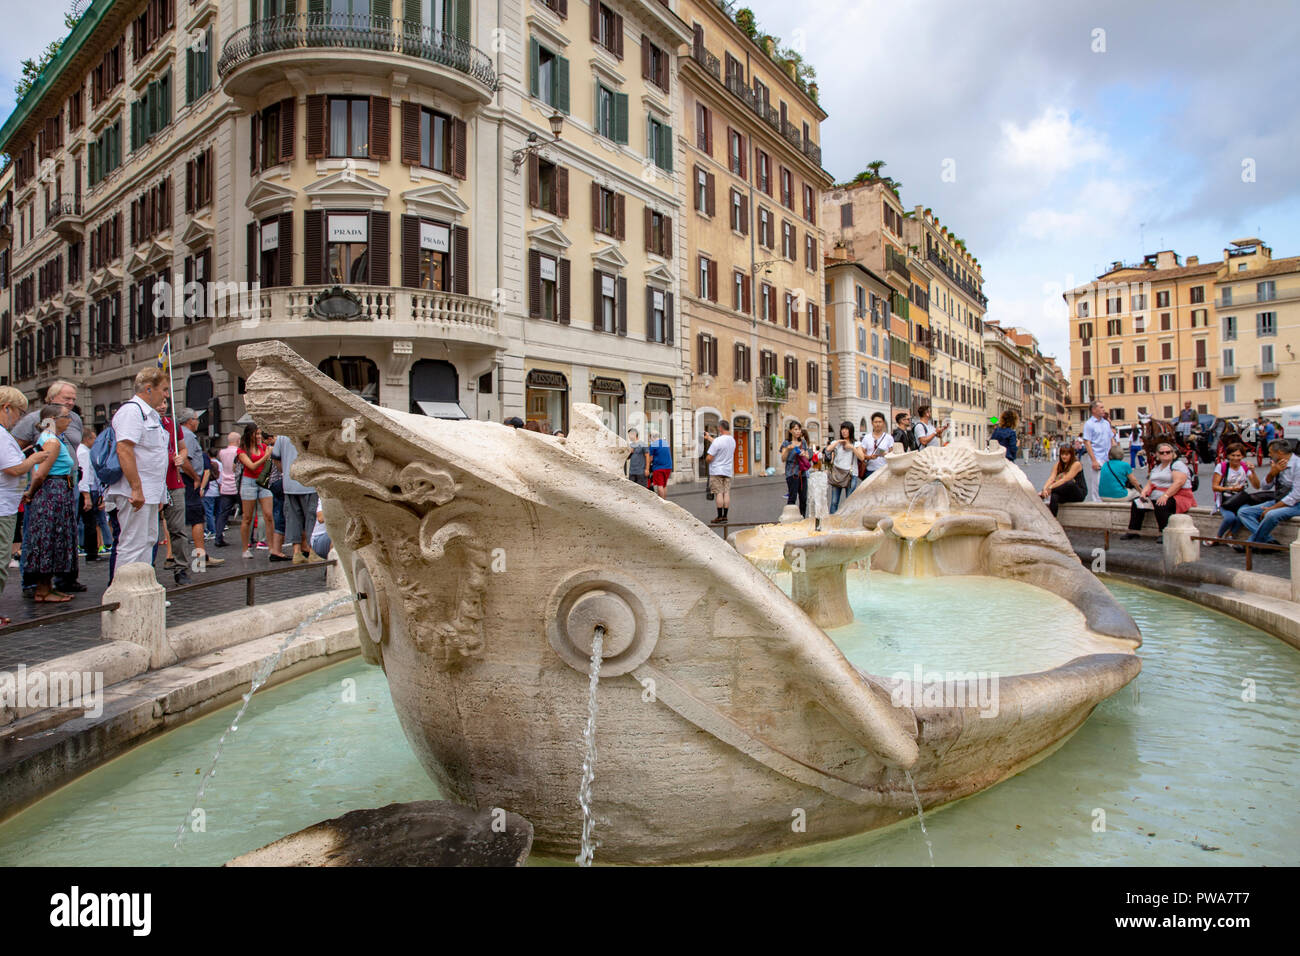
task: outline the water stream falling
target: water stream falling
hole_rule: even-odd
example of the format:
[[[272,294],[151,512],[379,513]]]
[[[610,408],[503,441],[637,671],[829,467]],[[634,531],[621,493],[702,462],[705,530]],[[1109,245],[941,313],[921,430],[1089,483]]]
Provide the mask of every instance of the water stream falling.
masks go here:
[[[207,772],[202,777],[194,800],[178,828],[174,849],[180,849],[187,827],[204,796],[207,784],[215,777],[217,765],[221,757],[227,737],[238,730],[238,724],[249,704],[252,696],[271,676],[286,650],[308,626],[318,621],[330,612],[346,603],[352,603],[355,599],[351,593],[328,602],[297,625],[274,654],[267,658],[254,673],[249,690],[243,696],[243,702],[228,728],[221,736]]]
[[[598,624],[594,631],[589,671],[588,718],[583,735],[585,751],[578,797],[583,817],[580,854],[574,859],[581,868],[591,866],[596,842],[593,837],[594,821],[591,804],[591,791],[596,761],[596,750],[595,731],[598,708],[597,693],[603,651],[604,627]]]
[[[925,825],[922,805],[912,777],[909,771],[905,770],[905,775],[913,794],[916,805],[920,828],[926,843],[929,854],[930,865],[934,867],[934,859],[932,842],[928,836],[928,832]]]

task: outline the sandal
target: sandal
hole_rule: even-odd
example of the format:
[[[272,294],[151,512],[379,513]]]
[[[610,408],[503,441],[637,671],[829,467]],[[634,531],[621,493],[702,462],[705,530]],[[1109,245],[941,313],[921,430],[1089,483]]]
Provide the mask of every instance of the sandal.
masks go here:
[[[37,603],[66,603],[72,601],[72,596],[53,590],[43,595],[36,595],[34,599]]]

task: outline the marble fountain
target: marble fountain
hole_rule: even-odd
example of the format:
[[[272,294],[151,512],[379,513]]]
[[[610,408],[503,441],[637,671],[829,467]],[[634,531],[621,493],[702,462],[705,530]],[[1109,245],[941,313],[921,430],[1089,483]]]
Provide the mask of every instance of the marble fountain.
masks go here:
[[[989,787],[1046,757],[1140,671],[1138,627],[1076,556],[1023,475],[1000,454],[962,445],[895,456],[818,529],[800,522],[736,535],[730,544],[682,509],[627,482],[620,472],[626,445],[600,424],[597,406],[574,405],[569,436],[560,439],[488,422],[435,420],[372,406],[324,376],[280,342],[241,346],[248,409],[265,429],[292,437],[301,450],[293,476],[317,488],[346,577],[355,592],[363,655],[383,669],[408,743],[445,797],[474,808],[503,807],[533,823],[535,853],[572,857],[579,849],[584,817],[578,803],[593,647],[600,635],[598,749],[593,806],[603,862],[660,863],[744,858],[809,842],[791,817],[815,820],[818,841],[883,827]],[[825,631],[852,617],[845,570],[868,559],[877,570],[899,572],[924,565],[940,575],[983,575],[1023,582],[1062,597],[1078,610],[1074,633],[1044,633],[1055,666],[999,679],[997,711],[980,711],[974,702],[900,705],[900,678],[866,673],[851,664]],[[961,608],[936,610],[935,621],[959,631]],[[787,566],[792,573],[789,598],[772,578]]]

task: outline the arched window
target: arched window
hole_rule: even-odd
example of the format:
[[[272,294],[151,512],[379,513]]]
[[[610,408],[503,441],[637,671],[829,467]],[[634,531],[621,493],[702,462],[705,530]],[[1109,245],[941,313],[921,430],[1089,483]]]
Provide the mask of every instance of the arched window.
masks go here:
[[[363,356],[340,356],[325,359],[318,365],[318,369],[350,391],[372,404],[379,404],[379,375],[375,362]]]
[[[458,404],[459,391],[457,371],[452,363],[442,360],[419,360],[413,364],[409,376],[410,405],[409,409],[412,413],[429,415],[433,417],[463,417]]]

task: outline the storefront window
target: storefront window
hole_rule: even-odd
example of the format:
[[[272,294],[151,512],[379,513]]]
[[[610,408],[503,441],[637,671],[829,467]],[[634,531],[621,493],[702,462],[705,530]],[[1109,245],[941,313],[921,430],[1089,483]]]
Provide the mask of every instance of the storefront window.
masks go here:
[[[526,421],[536,423],[543,433],[552,434],[557,430],[568,432],[568,423],[567,419],[569,400],[567,380],[563,374],[554,371],[534,369],[528,374],[525,393]]]
[[[668,440],[670,446],[675,448],[672,413],[672,392],[669,386],[655,383],[647,385],[645,389],[645,413],[650,432]]]
[[[601,408],[601,420],[605,427],[616,434],[623,435],[626,428],[625,407],[625,388],[621,380],[596,376],[591,382],[592,402]]]

